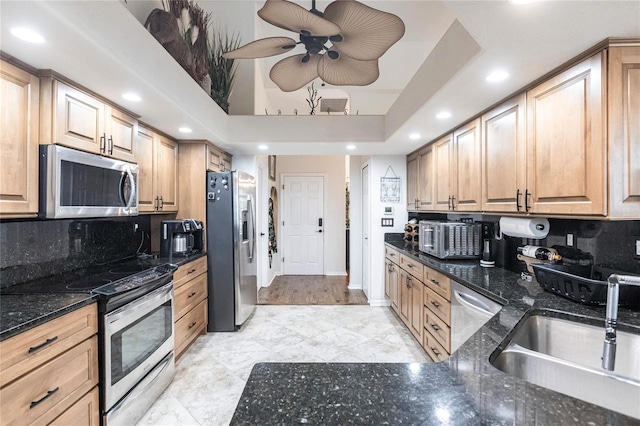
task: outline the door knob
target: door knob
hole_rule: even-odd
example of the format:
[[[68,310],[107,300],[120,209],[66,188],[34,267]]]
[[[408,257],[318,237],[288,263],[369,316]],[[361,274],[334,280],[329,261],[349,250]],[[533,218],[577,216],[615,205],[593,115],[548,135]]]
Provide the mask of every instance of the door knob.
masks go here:
[[[319,233],[320,233],[324,232],[321,230],[316,231]]]
[[[260,233],[261,236],[265,236],[265,233],[263,232]]]

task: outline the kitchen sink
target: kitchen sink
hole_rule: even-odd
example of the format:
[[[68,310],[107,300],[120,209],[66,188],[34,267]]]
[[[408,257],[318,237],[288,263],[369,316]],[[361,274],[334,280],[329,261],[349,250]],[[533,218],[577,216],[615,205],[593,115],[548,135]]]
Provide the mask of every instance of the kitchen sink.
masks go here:
[[[617,349],[614,372],[601,369],[601,358],[605,333],[604,324],[597,326],[571,320],[538,314],[528,317],[516,327],[499,348],[490,357],[491,364],[502,371],[531,383],[568,395],[640,420],[640,335],[617,330]]]

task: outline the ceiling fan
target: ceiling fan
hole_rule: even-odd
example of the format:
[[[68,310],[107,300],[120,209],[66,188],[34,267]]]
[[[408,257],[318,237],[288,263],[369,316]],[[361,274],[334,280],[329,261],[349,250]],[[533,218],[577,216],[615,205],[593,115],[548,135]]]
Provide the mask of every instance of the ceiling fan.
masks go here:
[[[289,52],[299,44],[303,45],[307,53],[290,56],[276,63],[270,71],[270,78],[282,91],[289,92],[297,90],[319,77],[325,82],[334,85],[344,85],[363,86],[373,83],[379,76],[378,59],[404,35],[405,27],[403,21],[395,15],[372,8],[354,0],[337,0],[329,4],[323,13],[315,8],[316,1],[312,0],[312,7],[309,11],[298,5],[286,0],[267,0],[264,6],[258,11],[258,15],[267,22],[278,27],[298,33],[299,41],[286,37],[271,37],[257,40],[223,54],[224,59],[247,59],[267,57]]]

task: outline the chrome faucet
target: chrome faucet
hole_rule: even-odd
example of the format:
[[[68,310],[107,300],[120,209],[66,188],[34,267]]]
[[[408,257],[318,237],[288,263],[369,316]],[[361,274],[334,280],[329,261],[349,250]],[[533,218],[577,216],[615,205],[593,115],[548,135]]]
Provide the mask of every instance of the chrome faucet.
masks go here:
[[[605,328],[605,335],[602,359],[602,368],[610,371],[614,370],[615,363],[616,343],[616,334],[617,318],[619,298],[619,284],[640,286],[640,277],[636,276],[618,275],[614,274],[609,276],[608,283],[606,311]]]

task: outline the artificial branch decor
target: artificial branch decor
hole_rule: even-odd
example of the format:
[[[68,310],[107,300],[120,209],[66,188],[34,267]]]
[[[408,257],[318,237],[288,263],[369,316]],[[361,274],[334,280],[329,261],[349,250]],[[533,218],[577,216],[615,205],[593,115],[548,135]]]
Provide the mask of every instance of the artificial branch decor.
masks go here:
[[[229,35],[226,30],[218,30],[214,29],[214,33],[210,47],[208,62],[209,75],[211,80],[211,88],[210,95],[214,100],[227,114],[229,110],[229,105],[228,100],[231,93],[235,77],[236,67],[234,64],[235,59],[228,59],[223,57],[224,52],[238,48],[240,45],[240,36],[236,33]]]
[[[309,94],[309,98],[307,99],[306,100],[308,104],[311,109],[310,111],[310,115],[315,115],[315,110],[318,106],[322,97],[317,97],[318,90],[313,87],[314,83],[312,82],[310,86],[307,86],[307,90]]]

